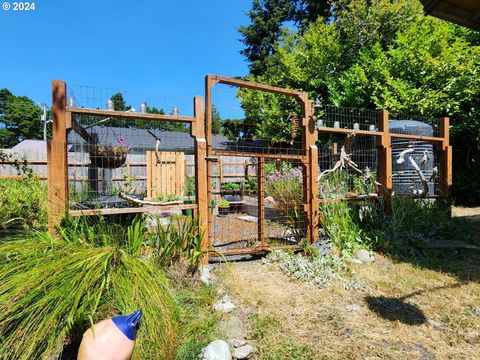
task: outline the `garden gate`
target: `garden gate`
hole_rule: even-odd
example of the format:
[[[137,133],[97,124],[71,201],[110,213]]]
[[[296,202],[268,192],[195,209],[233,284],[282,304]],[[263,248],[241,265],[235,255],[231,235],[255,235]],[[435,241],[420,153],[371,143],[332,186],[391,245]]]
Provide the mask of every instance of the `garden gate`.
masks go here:
[[[208,198],[211,209],[209,213],[209,242],[212,246],[211,254],[231,255],[260,254],[279,248],[298,250],[302,248],[301,241],[305,240],[313,242],[318,238],[318,205],[317,201],[318,151],[316,143],[316,128],[312,110],[312,103],[308,98],[308,93],[209,74],[206,78],[206,118],[208,166]],[[289,98],[294,100],[298,112],[292,122],[296,122],[296,135],[290,144],[273,145],[266,139],[250,139],[246,136],[220,144],[212,142],[212,88],[218,84],[267,93]],[[222,190],[222,183],[214,180],[219,176],[224,156],[242,162],[248,159],[256,174],[256,191],[252,191],[253,196],[243,196],[243,191],[229,195],[227,190]],[[282,179],[281,188],[271,190],[277,193],[276,199],[267,196],[266,189],[272,182],[267,181],[266,166],[278,168],[278,174],[271,175]],[[229,207],[236,214],[222,214],[222,200],[218,195],[219,189],[223,199],[230,202]]]

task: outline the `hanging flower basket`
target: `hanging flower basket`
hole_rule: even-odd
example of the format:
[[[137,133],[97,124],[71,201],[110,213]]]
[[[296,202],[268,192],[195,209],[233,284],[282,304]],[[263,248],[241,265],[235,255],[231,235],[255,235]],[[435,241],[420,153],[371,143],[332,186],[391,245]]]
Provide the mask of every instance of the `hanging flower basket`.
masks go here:
[[[93,146],[89,149],[90,160],[92,165],[98,168],[116,168],[120,167],[125,164],[127,157],[128,153],[130,153],[132,149],[130,145],[128,145],[122,138],[118,140],[118,145],[112,145],[104,146],[106,145],[97,144]]]

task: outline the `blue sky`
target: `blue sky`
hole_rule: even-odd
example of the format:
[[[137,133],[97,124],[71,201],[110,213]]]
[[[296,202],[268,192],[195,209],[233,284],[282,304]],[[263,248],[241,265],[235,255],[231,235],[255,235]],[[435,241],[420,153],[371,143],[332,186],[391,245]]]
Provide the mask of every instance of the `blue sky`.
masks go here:
[[[144,98],[152,104],[168,108],[172,104],[179,106],[183,115],[191,114],[192,96],[204,94],[204,74],[211,73],[232,76],[241,76],[248,73],[247,64],[239,53],[242,48],[237,27],[249,23],[246,13],[250,8],[252,0],[186,0],[182,1],[68,0],[35,0],[35,10],[27,12],[0,10],[1,55],[0,60],[0,87],[6,87],[15,94],[28,96],[37,102],[51,103],[50,84],[51,79],[65,79],[76,95],[84,89],[72,85],[86,85],[124,91],[127,102],[134,106]],[[225,116],[236,114],[235,105],[227,105],[232,108],[225,112]],[[230,103],[228,99],[223,100],[220,93],[219,102]],[[144,96],[134,92],[141,92],[149,94]],[[100,90],[94,96],[104,94]],[[13,5],[14,0],[6,0]],[[163,99],[156,103],[157,98]]]

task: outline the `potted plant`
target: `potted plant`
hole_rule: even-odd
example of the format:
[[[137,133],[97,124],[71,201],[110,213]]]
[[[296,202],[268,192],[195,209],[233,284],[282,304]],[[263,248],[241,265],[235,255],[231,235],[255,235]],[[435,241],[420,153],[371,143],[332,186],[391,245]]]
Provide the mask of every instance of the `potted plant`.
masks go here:
[[[132,151],[131,145],[127,144],[123,138],[120,138],[117,144],[113,145],[108,145],[96,144],[90,147],[89,150],[90,159],[93,166],[100,168],[116,168],[120,167],[125,164],[127,157],[128,153]]]
[[[194,204],[195,202],[195,198],[194,198],[196,193],[195,188],[195,179],[193,178],[187,178],[184,185],[184,191],[187,198],[184,200],[184,204]],[[192,217],[193,213],[193,209],[183,209],[182,212],[183,215]]]
[[[229,201],[225,200],[226,199],[221,199],[218,203],[218,212],[220,216],[227,216],[229,213],[230,205]]]
[[[227,182],[229,183],[225,183],[221,184],[221,196],[228,195],[238,195],[242,196],[243,195],[242,186],[237,182]]]

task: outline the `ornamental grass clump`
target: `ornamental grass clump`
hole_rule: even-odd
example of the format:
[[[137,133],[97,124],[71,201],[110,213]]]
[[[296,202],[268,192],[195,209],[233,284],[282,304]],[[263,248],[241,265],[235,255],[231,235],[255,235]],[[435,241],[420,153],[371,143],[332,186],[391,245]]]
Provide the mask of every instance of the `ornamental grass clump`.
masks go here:
[[[21,359],[43,358],[47,359],[74,358],[84,331],[99,320],[141,309],[144,313],[137,336],[133,359],[174,359],[179,342],[177,309],[171,294],[169,282],[163,271],[151,262],[140,257],[140,250],[144,243],[142,236],[142,223],[138,222],[127,228],[125,241],[110,240],[98,232],[108,227],[104,224],[88,232],[86,224],[80,224],[77,229],[63,230],[62,240],[58,240],[45,233],[38,233],[21,240],[0,242],[0,270],[2,277],[0,284],[0,303],[2,307],[0,314],[0,358]],[[116,234],[113,229],[108,235]]]

